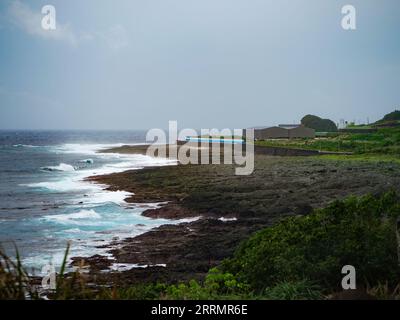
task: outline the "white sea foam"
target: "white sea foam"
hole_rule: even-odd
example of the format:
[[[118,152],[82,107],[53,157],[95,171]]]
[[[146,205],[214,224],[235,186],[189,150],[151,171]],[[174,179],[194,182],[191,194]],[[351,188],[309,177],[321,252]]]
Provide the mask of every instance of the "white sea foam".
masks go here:
[[[179,224],[180,223],[188,223],[197,221],[203,217],[201,216],[197,216],[199,217],[187,218],[176,220],[175,219],[175,223]]]
[[[63,230],[60,232],[67,233],[71,233],[75,234],[80,233],[92,233],[94,232],[86,231],[82,230],[78,228],[73,228],[69,229]]]
[[[89,219],[100,219],[101,217],[97,212],[92,209],[90,210],[82,210],[78,212],[74,213],[65,214],[51,215],[44,216],[44,218],[50,220],[54,220],[58,222],[67,223],[73,223],[74,220]]]
[[[49,148],[50,152],[73,154],[83,154],[75,161],[88,163],[95,158],[96,164],[100,163],[96,159],[101,158],[107,163],[97,168],[90,166],[74,170],[69,169],[54,175],[50,181],[44,181],[37,183],[25,184],[25,186],[36,188],[43,188],[55,192],[71,192],[83,195],[74,199],[74,203],[69,204],[66,208],[68,213],[57,214],[42,216],[42,220],[60,224],[66,229],[55,232],[58,239],[73,239],[70,256],[89,256],[95,254],[107,255],[107,249],[99,248],[99,244],[111,243],[115,239],[121,239],[138,235],[160,225],[168,223],[174,224],[194,221],[198,218],[176,220],[154,219],[144,217],[140,214],[146,208],[134,207],[124,201],[131,193],[124,191],[111,191],[105,190],[106,186],[85,180],[87,177],[126,171],[126,170],[139,169],[149,166],[155,166],[176,165],[176,160],[153,158],[143,155],[125,155],[109,153],[98,153],[99,150],[107,148],[120,146],[123,144],[103,145],[89,145],[68,144]],[[64,253],[64,249],[55,249],[39,255],[28,257],[28,265],[41,265],[36,262],[51,258],[57,262]],[[115,204],[124,208],[113,207],[112,204],[108,207],[107,203]],[[158,204],[147,204],[149,205],[158,206]],[[134,265],[133,267],[147,267]],[[66,167],[56,167],[66,169]]]
[[[85,160],[81,160],[78,162],[89,164],[93,164],[94,162],[94,160],[92,159],[83,159]]]
[[[68,164],[62,163],[58,166],[51,167],[47,167],[48,170],[58,170],[69,174],[61,177],[56,181],[52,180],[35,183],[25,184],[23,186],[46,189],[55,192],[77,192],[83,195],[76,203],[88,205],[99,203],[112,202],[121,205],[125,204],[124,200],[132,194],[125,191],[111,191],[105,190],[106,186],[85,181],[85,179],[91,176],[109,174],[129,170],[140,169],[147,166],[159,166],[172,165],[177,164],[175,160],[162,159],[149,157],[144,155],[124,155],[96,153],[99,150],[109,147],[115,147],[123,144],[103,145],[98,144],[94,145],[68,144],[56,147],[52,150],[58,150],[59,152],[92,154],[93,153],[100,157],[111,157],[110,162],[98,168],[87,168],[74,171],[74,167]],[[92,159],[86,159],[82,161],[94,160]]]
[[[118,272],[124,271],[128,271],[135,268],[139,268],[158,267],[166,267],[166,264],[162,264],[146,265],[135,264],[123,263],[113,263],[109,268],[110,270],[115,271],[120,271]],[[105,270],[106,273],[109,270]]]
[[[236,221],[237,219],[236,217],[230,218],[221,217],[217,220],[223,221],[221,222],[225,222]]]
[[[131,193],[124,191],[116,191],[98,190],[98,192],[93,192],[86,195],[85,196],[78,199],[78,204],[80,205],[84,204],[85,205],[92,205],[100,203],[114,203],[118,205],[124,205],[126,204],[125,199],[131,195],[133,195]],[[101,188],[101,186],[97,186],[97,187]]]
[[[61,163],[57,166],[51,166],[43,167],[40,169],[47,171],[67,171],[72,172],[70,171],[75,171],[75,168],[71,165],[63,163]]]
[[[123,145],[124,144],[64,144],[62,145],[53,147],[52,150],[58,153],[78,154],[95,155],[97,154],[99,150],[110,148],[119,147]]]
[[[43,275],[41,268],[47,265],[53,265],[58,273],[61,265],[65,256],[65,247],[62,249],[54,249],[47,251],[40,252],[42,253],[25,256],[22,261],[24,266],[31,267],[35,270],[27,269],[30,275],[42,276],[47,275],[47,271]],[[71,245],[67,263],[67,270],[73,271],[73,269],[68,266],[72,262],[71,257],[77,257],[90,256],[93,252],[93,248],[94,244],[91,244],[86,240],[82,241],[70,241],[70,245]],[[112,259],[111,253],[106,252],[110,249],[106,248],[102,249],[96,249],[96,253],[100,254],[108,258],[108,259]]]
[[[16,144],[14,145],[13,146],[13,147],[18,148],[37,148],[41,146],[38,146],[32,145],[20,144]]]
[[[76,191],[80,191],[84,192],[87,191],[89,192],[94,189],[88,184],[78,180],[76,179],[67,178],[57,181],[51,181],[26,184],[21,184],[21,186],[23,186],[35,188],[41,188],[46,189],[52,191],[61,192]]]

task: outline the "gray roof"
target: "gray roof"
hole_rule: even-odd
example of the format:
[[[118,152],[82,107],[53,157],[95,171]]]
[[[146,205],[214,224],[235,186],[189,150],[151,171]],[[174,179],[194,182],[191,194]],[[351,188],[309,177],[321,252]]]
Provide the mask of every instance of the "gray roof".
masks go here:
[[[279,124],[279,127],[287,129],[291,129],[295,128],[300,127],[303,125],[301,124]]]
[[[261,130],[271,128],[291,129],[292,129],[304,126],[301,124],[281,124],[277,126],[260,126],[248,128],[248,129]]]

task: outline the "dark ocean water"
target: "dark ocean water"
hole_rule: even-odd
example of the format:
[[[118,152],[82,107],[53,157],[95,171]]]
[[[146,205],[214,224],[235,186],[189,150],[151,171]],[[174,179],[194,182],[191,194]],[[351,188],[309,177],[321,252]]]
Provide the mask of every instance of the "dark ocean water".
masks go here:
[[[133,236],[167,222],[161,219],[154,220],[141,216],[143,206],[125,203],[124,199],[128,194],[123,191],[113,192],[105,191],[103,186],[83,181],[84,178],[92,175],[124,171],[130,169],[139,169],[148,166],[173,164],[172,162],[139,155],[102,154],[97,151],[104,148],[126,144],[139,144],[145,142],[145,131],[0,131],[0,243],[8,254],[14,255],[14,244],[18,247],[20,254],[25,265],[39,270],[47,263],[60,264],[68,241],[71,243],[71,256],[88,256],[99,253],[105,255],[105,250],[97,247],[113,240]],[[152,208],[158,204],[148,204]]]

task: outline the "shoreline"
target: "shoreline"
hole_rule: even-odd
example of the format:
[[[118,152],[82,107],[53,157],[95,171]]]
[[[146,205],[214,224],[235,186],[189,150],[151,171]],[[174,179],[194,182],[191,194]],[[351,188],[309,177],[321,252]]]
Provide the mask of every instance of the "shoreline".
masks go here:
[[[160,208],[145,210],[142,215],[153,218],[161,218],[170,220],[172,224],[165,224],[134,237],[114,242],[105,246],[114,259],[113,261],[97,255],[87,258],[73,257],[75,263],[82,260],[91,267],[90,273],[103,283],[126,284],[149,282],[164,282],[173,283],[194,279],[201,280],[211,267],[218,265],[222,260],[232,255],[239,243],[249,237],[253,232],[272,225],[287,216],[306,215],[314,209],[321,207],[336,199],[342,199],[347,196],[382,192],[392,186],[400,186],[400,174],[394,174],[393,168],[398,166],[392,163],[371,164],[342,161],[327,161],[323,159],[310,157],[287,157],[256,155],[256,167],[253,175],[245,177],[235,176],[233,165],[183,165],[150,167],[139,170],[133,170],[88,178],[89,181],[106,185],[109,191],[123,190],[134,194],[125,200],[129,203],[164,202]],[[123,266],[146,265],[149,267],[134,268],[124,271],[99,272],[113,263]],[[198,221],[174,224],[177,219],[201,217]]]

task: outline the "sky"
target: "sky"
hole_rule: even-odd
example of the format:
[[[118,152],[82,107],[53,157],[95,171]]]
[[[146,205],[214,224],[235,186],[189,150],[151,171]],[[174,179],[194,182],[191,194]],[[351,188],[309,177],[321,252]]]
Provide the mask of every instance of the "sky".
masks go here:
[[[378,120],[386,113],[400,108],[400,0],[184,0],[29,0],[0,0],[0,129],[134,129],[167,128],[169,120],[176,120],[181,128],[241,128],[299,122],[304,114],[314,114],[338,122],[342,119],[359,123]],[[45,30],[41,28],[42,6],[52,4],[56,10],[56,30]],[[352,4],[356,10],[356,30],[344,30],[341,25],[342,6]]]

